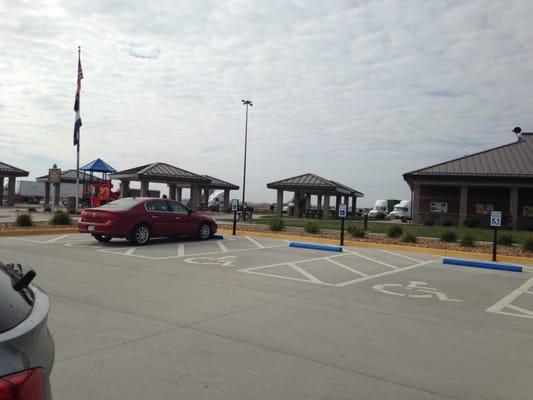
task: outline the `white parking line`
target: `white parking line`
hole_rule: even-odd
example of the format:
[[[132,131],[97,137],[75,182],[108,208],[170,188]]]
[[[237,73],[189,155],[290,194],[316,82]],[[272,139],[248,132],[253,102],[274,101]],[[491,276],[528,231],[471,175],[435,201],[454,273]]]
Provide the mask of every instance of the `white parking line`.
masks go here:
[[[123,254],[127,255],[131,255],[135,252],[137,248],[135,247],[131,247],[133,248],[130,248]]]
[[[264,248],[264,246],[260,243],[254,239],[248,236],[245,236],[245,238],[252,242],[254,244],[259,248]]]
[[[301,268],[294,263],[288,263],[287,265],[291,268],[298,272],[309,279],[309,281],[311,281],[317,283],[324,283],[319,279],[305,270]]]
[[[357,270],[353,269],[349,267],[330,258],[326,258],[326,262],[327,261],[334,264],[338,266],[354,273],[361,276],[368,276],[368,275]]]
[[[185,255],[185,247],[184,243],[179,243],[178,246],[178,250],[177,257],[181,257]]]
[[[379,264],[393,269],[396,270],[400,268],[398,267],[379,260],[369,257],[363,255],[357,252],[351,251],[349,253],[354,255],[368,260]]]
[[[228,248],[221,242],[223,241],[217,240],[216,243],[222,252],[228,252]]]
[[[530,292],[529,290],[533,285],[533,278],[530,279],[513,291],[506,296],[490,307],[486,309],[487,312],[515,316],[525,318],[533,318],[533,311],[528,310],[511,304],[514,300],[524,293]],[[515,313],[504,311],[507,308],[515,311],[518,313]]]
[[[379,251],[392,255],[406,259],[416,262],[422,262],[423,260],[416,259],[402,254],[382,249],[379,249]]]
[[[58,237],[51,239],[45,242],[46,243],[51,243],[61,240],[70,236],[70,234],[66,234],[62,235]]]

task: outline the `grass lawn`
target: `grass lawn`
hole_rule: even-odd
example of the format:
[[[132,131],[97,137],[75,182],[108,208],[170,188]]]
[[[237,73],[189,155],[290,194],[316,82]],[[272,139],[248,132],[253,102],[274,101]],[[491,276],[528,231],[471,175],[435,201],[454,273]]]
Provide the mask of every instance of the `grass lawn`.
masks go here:
[[[452,231],[456,233],[459,239],[466,233],[471,233],[474,237],[476,241],[482,241],[491,242],[493,239],[493,230],[482,228],[471,228],[454,226],[450,227],[417,225],[413,224],[381,222],[369,220],[368,225],[369,232],[386,234],[392,225],[400,225],[404,232],[408,232],[413,234],[418,237],[427,237],[440,238],[441,234],[446,231]],[[507,234],[511,235],[516,243],[522,243],[527,239],[533,238],[533,232],[525,231],[499,230],[498,235]],[[340,229],[340,220],[322,219],[312,219],[319,223],[320,229],[327,229],[336,230]],[[291,227],[303,227],[306,220],[301,218],[289,217],[283,217],[285,225]],[[257,218],[250,222],[256,224],[265,225],[269,225],[272,215]],[[361,218],[351,219],[345,219],[345,229],[351,224],[355,224],[362,229],[363,225]]]

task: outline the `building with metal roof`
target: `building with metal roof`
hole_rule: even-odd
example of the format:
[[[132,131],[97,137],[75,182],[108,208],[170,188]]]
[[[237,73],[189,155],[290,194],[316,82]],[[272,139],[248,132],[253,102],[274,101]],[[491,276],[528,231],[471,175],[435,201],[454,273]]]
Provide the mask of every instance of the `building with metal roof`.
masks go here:
[[[326,179],[311,173],[307,173],[300,175],[280,180],[266,184],[268,189],[277,189],[277,212],[281,215],[283,207],[283,197],[285,191],[294,192],[294,215],[299,216],[308,212],[311,208],[311,202],[312,196],[316,196],[317,202],[317,208],[319,216],[325,215],[328,216],[330,207],[330,197],[335,195],[336,201],[336,211],[340,204],[346,204],[349,209],[350,197],[352,200],[351,204],[352,212],[355,215],[357,198],[365,196],[364,194],[348,186],[335,181]],[[327,211],[324,214],[323,210]]]
[[[5,163],[0,162],[0,206],[3,205],[4,189],[4,178],[8,177],[7,194],[7,206],[14,206],[15,202],[15,186],[17,177],[25,177],[29,175],[29,172]]]
[[[44,182],[44,204],[50,204],[51,196],[51,185],[54,185],[54,205],[59,205],[61,191],[60,186],[63,183],[76,184],[77,171],[74,169],[67,170],[61,171],[60,179],[60,183],[51,183],[49,175],[44,175],[36,178],[37,182]],[[98,183],[102,182],[102,179],[94,176],[85,172],[79,171],[79,180],[82,185],[94,183]]]
[[[426,215],[431,215],[439,222],[449,221],[455,224],[463,224],[466,219],[477,221],[482,226],[488,226],[490,211],[502,211],[504,225],[514,228],[533,228],[533,133],[522,133],[517,141],[504,145],[406,173],[404,178],[411,188],[412,196],[413,217],[416,223],[422,221]]]
[[[230,190],[238,190],[239,186],[230,183],[207,175],[200,175],[177,167],[172,165],[160,162],[157,162],[117,172],[110,174],[110,179],[121,180],[121,196],[125,197],[129,197],[129,186],[131,181],[139,181],[141,185],[141,197],[147,196],[150,182],[167,184],[169,188],[169,198],[172,199],[182,200],[182,189],[189,188],[191,193],[190,198],[190,207],[194,209],[199,208],[203,197],[206,206],[210,191],[216,189],[224,190],[225,194],[224,199],[224,209],[229,208],[229,194]]]

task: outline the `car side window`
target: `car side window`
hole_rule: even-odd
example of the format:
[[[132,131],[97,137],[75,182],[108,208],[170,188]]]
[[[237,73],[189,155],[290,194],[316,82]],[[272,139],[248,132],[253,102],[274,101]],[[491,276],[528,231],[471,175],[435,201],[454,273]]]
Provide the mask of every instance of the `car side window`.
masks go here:
[[[148,203],[147,202],[146,207],[147,211],[154,212],[168,212],[170,211],[168,205],[166,201],[153,201]]]
[[[186,207],[179,203],[178,202],[170,201],[169,203],[168,201],[171,210],[176,213],[181,214],[188,215],[188,210]]]

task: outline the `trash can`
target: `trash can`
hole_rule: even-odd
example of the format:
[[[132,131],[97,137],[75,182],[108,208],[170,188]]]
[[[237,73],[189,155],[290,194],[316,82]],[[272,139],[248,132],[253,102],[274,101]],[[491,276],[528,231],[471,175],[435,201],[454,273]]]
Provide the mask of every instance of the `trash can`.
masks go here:
[[[74,213],[76,210],[76,197],[74,196],[69,196],[68,198],[67,196],[67,201],[66,208],[68,213]]]

